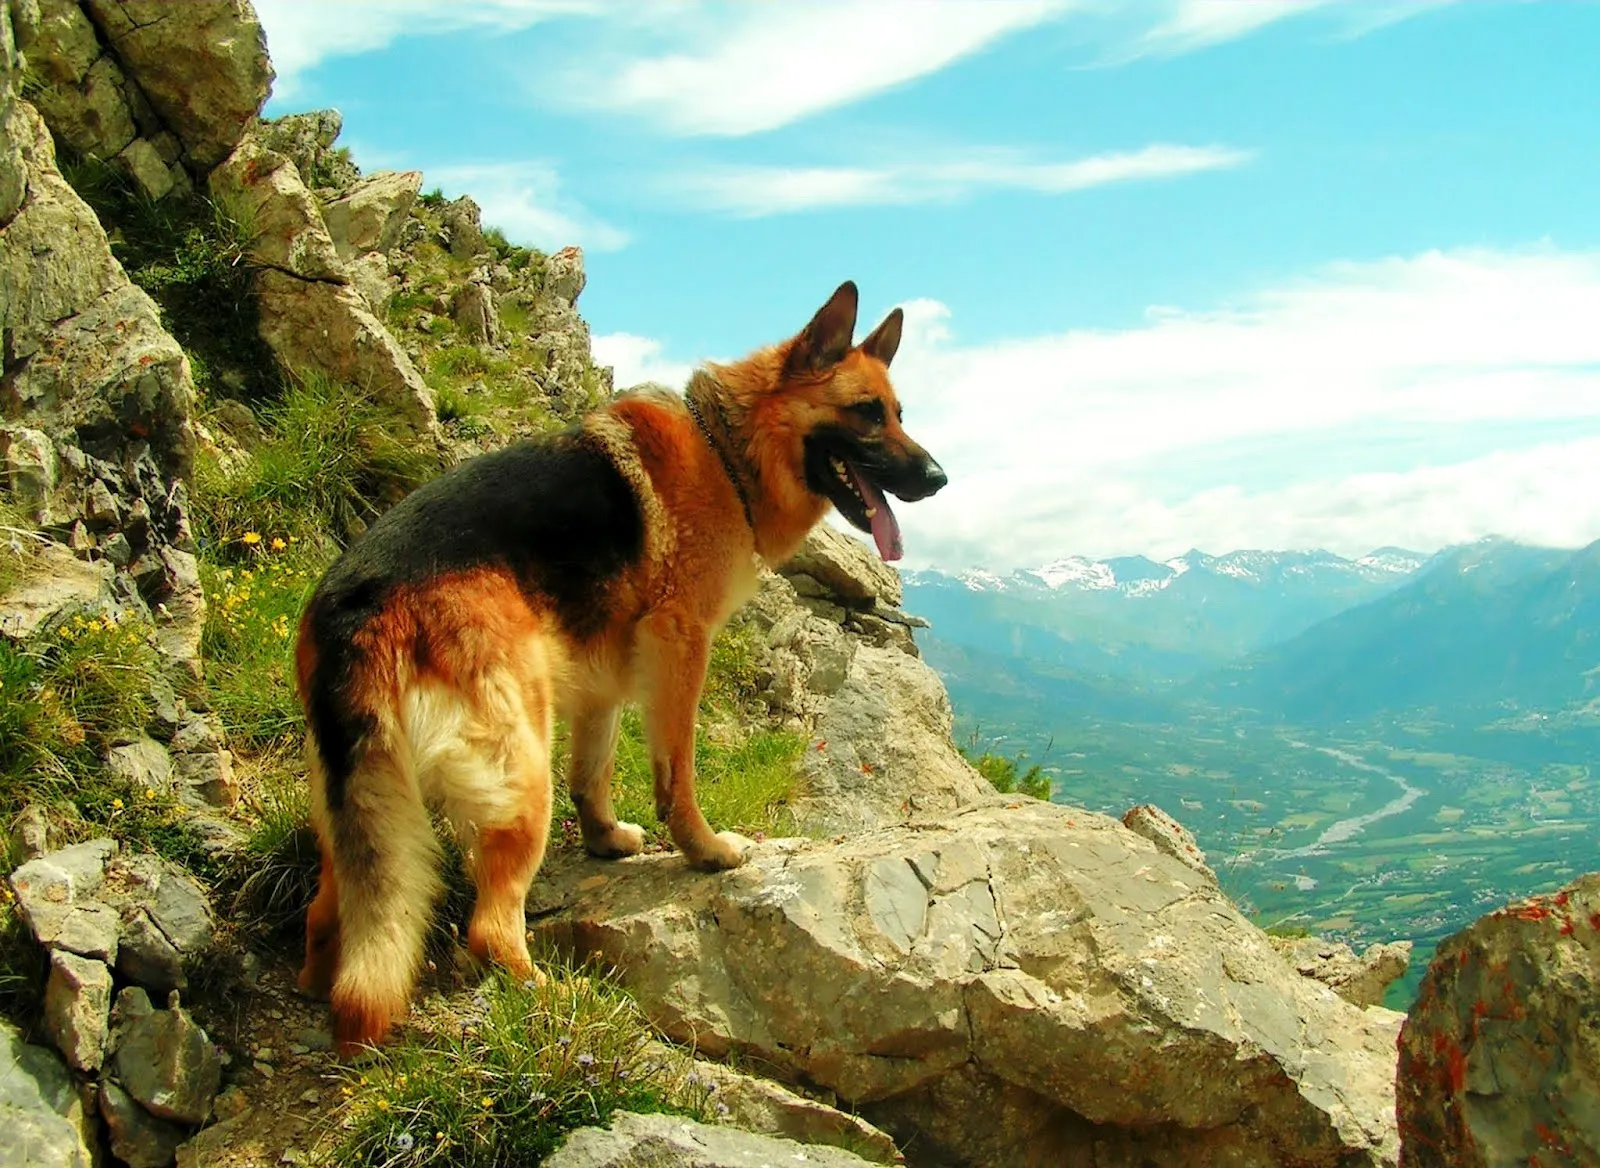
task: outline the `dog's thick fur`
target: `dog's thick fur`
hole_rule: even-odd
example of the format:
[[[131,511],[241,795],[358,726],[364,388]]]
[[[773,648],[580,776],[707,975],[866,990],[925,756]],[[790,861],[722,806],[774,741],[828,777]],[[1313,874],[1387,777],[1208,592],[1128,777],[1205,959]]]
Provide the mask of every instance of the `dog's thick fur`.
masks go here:
[[[297,649],[298,685],[308,716],[312,819],[323,853],[319,889],[308,915],[303,990],[331,997],[337,1043],[344,1052],[379,1041],[408,1005],[439,883],[430,808],[443,812],[459,838],[478,895],[467,935],[472,954],[535,977],[526,942],[523,901],[545,851],[551,812],[550,748],[553,718],[568,718],[572,733],[571,791],[588,851],[616,858],[640,851],[644,832],[614,815],[610,787],[620,705],[639,700],[654,766],[656,811],[691,864],[706,870],[731,869],[743,859],[740,837],[712,832],[695,802],[693,762],[694,726],[711,641],[728,617],[756,589],[759,564],[785,561],[833,502],[853,523],[869,529],[885,488],[905,499],[922,498],[943,486],[944,472],[903,430],[887,367],[900,341],[900,310],[855,347],[856,288],[847,282],[793,340],[696,374],[684,399],[658,391],[624,396],[552,439],[521,444],[472,460],[419,489],[382,517],[324,576],[301,619]]]

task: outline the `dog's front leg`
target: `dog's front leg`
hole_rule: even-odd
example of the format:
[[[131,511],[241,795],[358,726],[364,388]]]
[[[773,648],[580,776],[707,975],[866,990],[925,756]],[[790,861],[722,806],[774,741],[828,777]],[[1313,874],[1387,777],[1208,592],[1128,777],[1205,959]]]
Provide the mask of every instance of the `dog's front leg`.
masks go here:
[[[642,626],[641,658],[645,676],[645,729],[652,760],[657,818],[666,824],[676,844],[693,866],[710,872],[740,866],[748,840],[734,832],[713,833],[698,806],[695,795],[694,750],[696,716],[709,656],[709,638],[703,626],[683,620],[662,619]]]

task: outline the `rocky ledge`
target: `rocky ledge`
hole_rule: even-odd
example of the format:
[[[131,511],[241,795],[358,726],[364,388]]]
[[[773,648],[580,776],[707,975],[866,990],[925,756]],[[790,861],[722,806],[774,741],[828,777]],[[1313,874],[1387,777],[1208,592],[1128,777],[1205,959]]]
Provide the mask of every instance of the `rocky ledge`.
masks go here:
[[[753,1059],[780,1077],[823,1090],[896,1136],[920,1164],[1132,1163],[1177,1166],[1393,1164],[1397,1150],[1393,1105],[1394,1047],[1402,1016],[1380,1008],[1359,1009],[1288,966],[1205,875],[1107,817],[1033,801],[992,800],[958,811],[941,822],[890,827],[841,842],[777,841],[756,847],[745,867],[720,877],[692,874],[676,856],[646,856],[623,862],[567,861],[536,886],[530,911],[535,932],[567,954],[609,963],[665,1034],[710,1054]]]

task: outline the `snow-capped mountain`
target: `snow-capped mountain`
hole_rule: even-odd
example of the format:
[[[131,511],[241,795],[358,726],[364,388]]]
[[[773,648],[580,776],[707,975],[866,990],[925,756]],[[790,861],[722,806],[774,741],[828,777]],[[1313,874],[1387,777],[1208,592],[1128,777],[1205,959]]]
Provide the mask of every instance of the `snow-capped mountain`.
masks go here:
[[[1162,562],[1139,555],[1102,560],[1066,555],[1036,567],[1005,572],[975,570],[953,573],[931,570],[904,573],[907,608],[933,621],[932,638],[986,652],[1029,657],[1078,671],[1171,679],[1192,675],[1293,636],[1343,610],[1375,600],[1410,579],[1431,558],[1398,548],[1383,548],[1353,560],[1322,551],[1236,551],[1216,557],[1196,550]]]
[[[1205,578],[1221,578],[1265,587],[1291,581],[1332,585],[1355,582],[1396,583],[1415,572],[1429,557],[1399,548],[1382,548],[1353,560],[1322,551],[1271,551],[1239,550],[1215,557],[1196,550],[1162,562],[1139,556],[1095,560],[1080,556],[1064,556],[1037,567],[1002,574],[978,568],[950,574],[936,569],[905,573],[908,585],[935,586],[955,580],[970,592],[1115,592],[1128,597],[1148,597],[1163,591],[1191,572],[1190,587]]]

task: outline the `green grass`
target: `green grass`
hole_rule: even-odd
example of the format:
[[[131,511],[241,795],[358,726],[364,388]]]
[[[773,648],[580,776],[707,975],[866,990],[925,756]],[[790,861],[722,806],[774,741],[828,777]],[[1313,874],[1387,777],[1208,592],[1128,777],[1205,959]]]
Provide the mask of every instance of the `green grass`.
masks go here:
[[[202,872],[209,860],[186,809],[169,792],[131,789],[111,777],[102,766],[106,749],[120,738],[140,731],[151,716],[151,689],[161,669],[149,627],[138,621],[79,613],[21,645],[0,640],[0,826],[7,827],[26,804],[38,804],[69,840],[109,834],[134,850],[151,851]]]
[[[499,975],[484,983],[465,1012],[454,1009],[431,1036],[383,1049],[341,1089],[345,1101],[334,1121],[341,1133],[325,1164],[401,1167],[450,1164],[451,1168],[497,1168],[541,1162],[573,1128],[606,1123],[615,1111],[672,1111],[700,1116],[708,1094],[652,1050],[650,1026],[637,1006],[611,981],[566,971],[540,987]]]
[[[312,375],[288,387],[280,400],[263,407],[259,416],[270,438],[236,466],[202,459],[197,467],[195,513],[208,557],[221,562],[247,562],[249,555],[248,535],[316,544],[331,534],[342,539],[355,535],[405,493],[440,470],[433,454],[409,444],[398,435],[394,415],[367,395]]]

